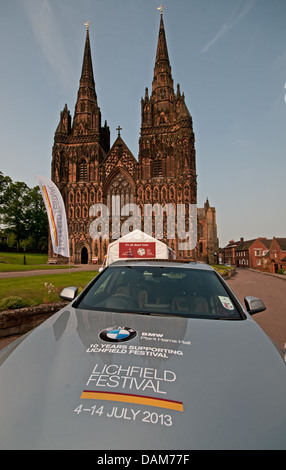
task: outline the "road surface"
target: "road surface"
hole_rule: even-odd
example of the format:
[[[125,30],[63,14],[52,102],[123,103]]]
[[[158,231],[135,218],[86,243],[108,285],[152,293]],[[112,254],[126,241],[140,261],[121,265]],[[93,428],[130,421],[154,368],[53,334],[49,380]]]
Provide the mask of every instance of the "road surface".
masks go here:
[[[286,350],[286,275],[285,279],[270,275],[246,269],[238,269],[235,276],[227,281],[230,287],[239,299],[244,305],[244,297],[250,295],[261,298],[266,306],[266,311],[255,314],[253,318],[270,337]]]

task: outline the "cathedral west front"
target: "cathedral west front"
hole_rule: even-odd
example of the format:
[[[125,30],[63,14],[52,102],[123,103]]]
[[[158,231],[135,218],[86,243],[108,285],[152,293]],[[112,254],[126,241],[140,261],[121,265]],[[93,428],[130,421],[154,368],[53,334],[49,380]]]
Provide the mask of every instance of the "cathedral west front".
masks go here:
[[[210,206],[207,199],[203,208],[198,208],[195,214],[196,244],[187,244],[184,239],[190,232],[191,218],[190,209],[197,206],[197,184],[195,138],[192,119],[179,85],[174,87],[169,58],[162,12],[161,13],[153,79],[150,93],[147,87],[141,101],[141,123],[138,160],[135,158],[122,138],[120,125],[117,129],[118,134],[114,143],[110,147],[110,131],[106,121],[102,123],[95,86],[90,45],[89,26],[87,28],[80,82],[73,120],[66,104],[60,116],[60,121],[55,133],[52,155],[52,170],[51,179],[58,187],[65,203],[69,234],[70,248],[70,262],[74,264],[101,263],[107,252],[108,244],[124,234],[124,229],[128,231],[138,228],[161,240],[174,250],[177,258],[188,260],[201,260],[212,263],[216,261],[218,245],[215,208]],[[157,227],[158,211],[161,210],[162,222],[161,226]],[[49,259],[54,256],[50,244]],[[183,209],[183,217],[179,217],[178,211]],[[92,230],[96,223],[96,230]]]

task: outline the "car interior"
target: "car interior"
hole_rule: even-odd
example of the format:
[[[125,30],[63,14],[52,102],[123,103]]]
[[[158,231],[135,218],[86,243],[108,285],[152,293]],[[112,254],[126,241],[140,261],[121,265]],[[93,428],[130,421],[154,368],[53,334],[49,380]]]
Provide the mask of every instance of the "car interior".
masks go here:
[[[102,272],[84,296],[79,298],[76,307],[95,310],[129,312],[145,314],[176,315],[187,317],[192,316],[226,318],[241,318],[235,300],[231,298],[229,293],[218,277],[213,271],[186,268],[131,266],[111,267]]]

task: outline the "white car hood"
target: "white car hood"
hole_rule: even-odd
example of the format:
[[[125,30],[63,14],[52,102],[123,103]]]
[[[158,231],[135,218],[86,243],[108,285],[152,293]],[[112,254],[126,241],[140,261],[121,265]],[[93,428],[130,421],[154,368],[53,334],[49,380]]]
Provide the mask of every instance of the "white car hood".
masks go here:
[[[0,355],[0,449],[223,449],[286,449],[286,368],[283,360],[272,343],[252,319],[237,321],[188,319],[172,317],[161,317],[76,310],[69,306],[44,323],[25,338],[2,351]],[[111,342],[118,337],[125,341]]]

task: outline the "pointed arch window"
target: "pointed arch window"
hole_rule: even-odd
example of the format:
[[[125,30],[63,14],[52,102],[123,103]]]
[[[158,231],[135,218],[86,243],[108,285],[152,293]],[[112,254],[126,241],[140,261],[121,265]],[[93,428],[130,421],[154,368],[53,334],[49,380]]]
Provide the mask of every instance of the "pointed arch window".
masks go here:
[[[120,216],[122,207],[127,204],[132,204],[134,201],[134,189],[130,182],[122,172],[118,172],[111,181],[107,190],[107,205],[110,215],[115,216]]]
[[[79,163],[77,175],[77,180],[80,181],[87,181],[87,163],[85,159],[82,159]]]
[[[158,158],[158,159],[152,161],[151,167],[152,177],[158,177],[163,176],[162,167],[162,160]]]

